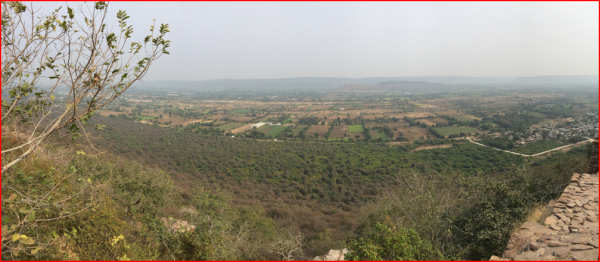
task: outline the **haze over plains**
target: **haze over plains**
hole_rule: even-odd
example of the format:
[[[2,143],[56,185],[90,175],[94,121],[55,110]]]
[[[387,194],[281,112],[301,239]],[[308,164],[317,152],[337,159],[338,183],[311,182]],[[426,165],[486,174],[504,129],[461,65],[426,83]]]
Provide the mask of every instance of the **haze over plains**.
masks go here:
[[[246,79],[302,77],[344,77],[355,78],[370,77],[435,76],[512,77],[548,75],[598,75],[598,20],[598,2],[359,2],[111,2],[108,10],[116,16],[117,10],[126,10],[130,16],[129,23],[135,27],[134,40],[143,39],[152,21],[170,24],[171,33],[166,37],[172,41],[169,55],[158,60],[144,80],[175,80],[194,81],[214,79]],[[34,3],[53,8],[63,3],[47,3]],[[110,24],[117,30],[116,18]]]

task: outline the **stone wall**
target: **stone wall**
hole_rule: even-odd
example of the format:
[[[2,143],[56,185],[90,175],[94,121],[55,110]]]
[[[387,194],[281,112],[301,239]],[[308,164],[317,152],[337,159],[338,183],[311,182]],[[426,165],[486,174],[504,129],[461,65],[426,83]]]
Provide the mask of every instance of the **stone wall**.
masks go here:
[[[598,173],[593,174],[574,174],[569,184],[552,208],[552,214],[545,218],[543,225],[537,223],[527,222],[523,224],[519,232],[512,234],[502,258],[493,255],[490,261],[550,261],[555,260],[598,261],[599,257],[598,232]],[[596,162],[598,156],[596,151]],[[596,141],[596,150],[598,145]]]

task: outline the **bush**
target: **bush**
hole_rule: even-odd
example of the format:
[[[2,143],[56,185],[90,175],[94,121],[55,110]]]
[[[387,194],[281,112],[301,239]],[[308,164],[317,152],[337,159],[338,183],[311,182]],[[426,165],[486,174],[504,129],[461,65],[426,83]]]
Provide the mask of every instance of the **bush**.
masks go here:
[[[373,231],[371,231],[366,239],[360,238],[348,241],[348,247],[351,251],[346,256],[346,260],[351,261],[362,261],[366,260],[373,261],[403,261],[426,260],[444,260],[444,257],[438,252],[433,249],[431,243],[420,238],[414,230],[403,228],[397,228],[394,226],[387,226],[378,222]]]
[[[570,143],[576,143],[581,142],[587,140],[581,136],[574,136],[568,139],[569,144]]]
[[[487,176],[472,177],[464,179],[465,191],[461,201],[451,209],[447,210],[445,216],[452,220],[452,233],[453,239],[449,241],[459,250],[464,251],[462,259],[473,260],[487,260],[492,255],[501,255],[505,249],[514,225],[522,223],[528,213],[535,205],[547,203],[550,199],[557,199],[568,184],[573,173],[582,173],[585,169],[587,160],[584,154],[572,156],[566,155],[557,160],[554,165],[532,168],[526,166],[515,168],[496,179],[491,179]]]

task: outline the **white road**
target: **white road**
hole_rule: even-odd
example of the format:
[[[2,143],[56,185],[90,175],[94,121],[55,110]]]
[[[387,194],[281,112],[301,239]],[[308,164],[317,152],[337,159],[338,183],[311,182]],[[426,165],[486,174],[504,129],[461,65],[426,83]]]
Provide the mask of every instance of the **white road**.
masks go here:
[[[559,147],[549,150],[539,153],[533,155],[529,155],[513,152],[496,148],[492,147],[491,148],[509,153],[513,154],[527,157],[531,157],[541,155],[546,153],[549,152],[572,146],[583,143],[595,141],[592,139],[588,138],[588,140],[579,142],[574,144],[571,144]],[[473,143],[481,146],[488,147],[490,147],[473,141],[470,139],[468,138],[466,139]]]

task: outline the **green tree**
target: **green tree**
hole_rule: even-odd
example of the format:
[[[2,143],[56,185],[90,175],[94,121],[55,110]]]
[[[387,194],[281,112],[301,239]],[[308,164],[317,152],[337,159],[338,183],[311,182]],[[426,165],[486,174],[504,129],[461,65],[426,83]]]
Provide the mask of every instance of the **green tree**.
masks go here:
[[[348,261],[404,261],[427,260],[444,260],[442,254],[434,250],[429,242],[420,238],[414,230],[403,228],[398,228],[394,226],[388,226],[381,223],[377,223],[374,229],[370,232],[366,238],[361,238],[349,240],[347,244],[350,251],[345,258]]]

